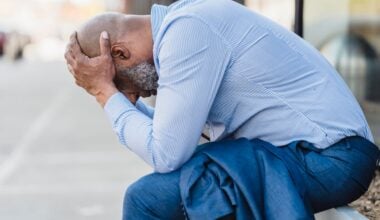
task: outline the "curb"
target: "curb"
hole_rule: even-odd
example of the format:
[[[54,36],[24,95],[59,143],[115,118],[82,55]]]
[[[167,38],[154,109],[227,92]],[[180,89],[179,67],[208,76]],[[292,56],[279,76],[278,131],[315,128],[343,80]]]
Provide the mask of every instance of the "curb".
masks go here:
[[[347,206],[342,206],[344,207],[340,207],[332,209],[327,210],[316,214],[315,217],[316,220],[369,220],[365,216],[359,213],[359,212],[352,208]]]

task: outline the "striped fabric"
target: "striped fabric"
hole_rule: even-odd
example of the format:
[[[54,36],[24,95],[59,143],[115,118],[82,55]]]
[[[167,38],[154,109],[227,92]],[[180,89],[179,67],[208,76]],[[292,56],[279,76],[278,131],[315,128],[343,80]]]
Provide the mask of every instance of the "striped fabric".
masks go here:
[[[305,140],[315,144],[317,148],[325,148],[347,136],[358,135],[374,141],[363,113],[354,97],[339,75],[314,48],[294,34],[265,18],[230,0],[182,0],[168,7],[156,5],[152,7],[151,15],[154,46],[154,62],[160,78],[155,110],[138,101],[136,108],[120,93],[115,94],[107,102],[105,109],[121,142],[152,166],[156,172],[169,172],[176,169],[189,159],[195,150],[204,126],[208,128],[213,141],[228,138],[259,138],[278,146],[285,145],[296,140]]]

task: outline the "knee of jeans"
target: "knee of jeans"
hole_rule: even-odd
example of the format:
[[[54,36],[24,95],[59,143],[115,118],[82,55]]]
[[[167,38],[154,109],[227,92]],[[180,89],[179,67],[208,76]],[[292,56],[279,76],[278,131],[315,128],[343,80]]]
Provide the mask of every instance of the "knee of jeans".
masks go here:
[[[134,207],[144,205],[144,201],[143,203],[144,198],[149,198],[149,191],[150,187],[148,187],[152,185],[152,182],[149,182],[149,176],[145,176],[140,179],[129,186],[126,191],[124,197],[124,206],[132,206]]]

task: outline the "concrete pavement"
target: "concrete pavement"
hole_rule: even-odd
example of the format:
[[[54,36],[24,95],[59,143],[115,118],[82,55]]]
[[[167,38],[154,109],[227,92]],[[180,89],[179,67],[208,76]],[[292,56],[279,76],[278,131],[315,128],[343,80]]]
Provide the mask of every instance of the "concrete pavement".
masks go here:
[[[0,219],[9,220],[33,219],[40,220],[59,220],[94,219],[105,220],[120,219],[123,195],[127,186],[141,176],[150,172],[150,168],[134,155],[119,144],[102,110],[95,100],[74,85],[71,77],[62,62],[54,62],[46,63],[21,61],[14,64],[0,59]]]

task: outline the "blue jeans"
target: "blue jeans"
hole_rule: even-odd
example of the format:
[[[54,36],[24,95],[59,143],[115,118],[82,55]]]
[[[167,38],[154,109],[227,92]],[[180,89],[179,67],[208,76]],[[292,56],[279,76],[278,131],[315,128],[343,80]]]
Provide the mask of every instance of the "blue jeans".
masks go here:
[[[359,137],[349,137],[323,150],[315,148],[312,144],[305,142],[295,142],[285,146],[279,147],[274,147],[268,143],[267,149],[271,152],[285,159],[283,161],[291,172],[296,169],[297,177],[296,186],[304,191],[307,199],[306,203],[314,213],[338,206],[345,205],[355,200],[366,192],[374,175],[376,167],[376,162],[380,156],[380,151],[376,146],[363,138]],[[182,207],[179,187],[180,169],[171,173],[165,174],[160,174],[156,173],[145,176],[130,186],[125,195],[123,213],[123,220],[166,219],[185,219],[184,211]],[[280,194],[277,198],[283,202],[292,202],[282,198]]]

